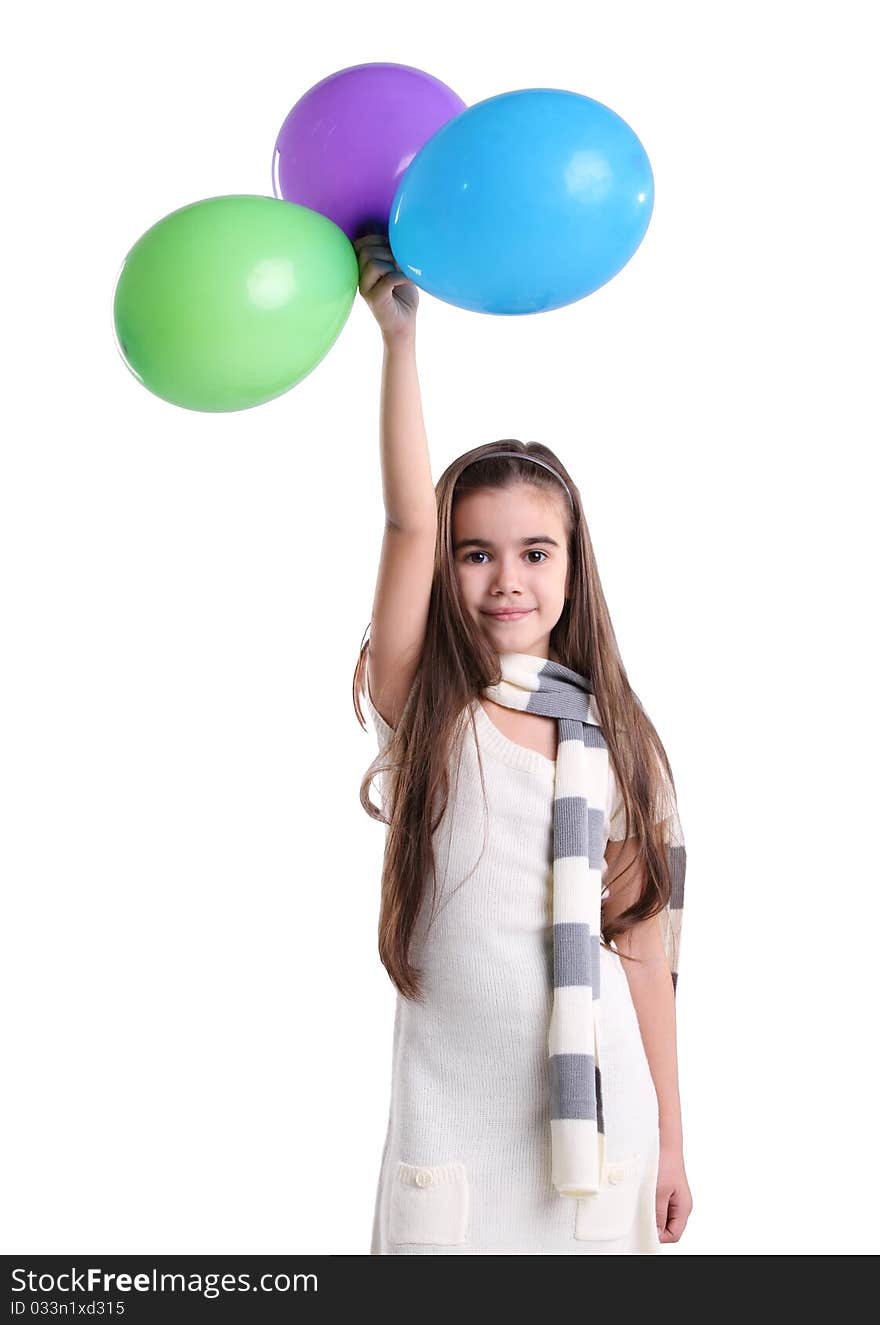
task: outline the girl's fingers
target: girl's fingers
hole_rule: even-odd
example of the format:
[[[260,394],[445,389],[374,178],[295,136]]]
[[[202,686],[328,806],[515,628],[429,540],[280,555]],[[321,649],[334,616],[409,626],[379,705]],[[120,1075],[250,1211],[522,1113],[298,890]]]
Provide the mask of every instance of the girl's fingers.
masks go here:
[[[376,287],[381,289],[385,286],[392,295],[395,288],[401,285],[409,285],[413,284],[398,270],[394,270],[383,275],[376,283]]]
[[[418,291],[412,280],[405,275],[398,265],[388,242],[388,236],[373,234],[359,237],[354,243],[358,261],[360,293],[368,302],[373,312],[382,325],[390,319],[396,325],[400,325],[400,320],[414,317],[418,304]],[[395,292],[401,286],[400,293]]]
[[[365,236],[363,239],[355,241],[354,246],[359,258],[363,253],[368,255],[379,253],[386,255],[391,255],[390,245],[387,236]]]
[[[659,1240],[665,1243],[678,1241],[683,1233],[689,1214],[681,1202],[676,1200],[676,1192],[662,1194],[658,1193],[656,1199],[656,1218]]]
[[[387,249],[373,252],[367,252],[361,253],[358,257],[359,269],[362,272],[369,267],[371,263],[376,264],[380,264],[396,268],[397,265],[392,254]]]
[[[396,264],[391,250],[386,247],[367,250],[362,250],[358,255],[358,261],[361,271],[372,262],[377,262],[389,264],[395,266]]]
[[[672,1242],[677,1242],[683,1233],[686,1222],[686,1218],[677,1214],[672,1214],[666,1226],[665,1235],[661,1237],[661,1241]]]
[[[379,265],[375,264],[374,268],[368,268],[362,275],[360,283],[361,292],[365,295],[370,294],[382,281],[386,281],[390,278],[407,279],[392,265],[391,271],[383,271],[379,269]]]
[[[662,1195],[657,1193],[655,1204],[655,1216],[658,1235],[660,1241],[669,1241],[666,1232],[668,1205],[668,1195]]]

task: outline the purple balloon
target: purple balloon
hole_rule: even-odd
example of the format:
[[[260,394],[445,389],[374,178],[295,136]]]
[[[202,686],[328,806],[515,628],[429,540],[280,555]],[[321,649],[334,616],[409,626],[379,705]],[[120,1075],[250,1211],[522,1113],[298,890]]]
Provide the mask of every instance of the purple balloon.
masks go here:
[[[391,204],[402,176],[421,147],[440,128],[468,107],[446,84],[419,69],[395,63],[371,63],[348,67],[323,79],[304,94],[287,115],[276,140],[273,164],[273,186],[276,197],[310,208],[334,221],[352,241],[365,233],[388,233]]]

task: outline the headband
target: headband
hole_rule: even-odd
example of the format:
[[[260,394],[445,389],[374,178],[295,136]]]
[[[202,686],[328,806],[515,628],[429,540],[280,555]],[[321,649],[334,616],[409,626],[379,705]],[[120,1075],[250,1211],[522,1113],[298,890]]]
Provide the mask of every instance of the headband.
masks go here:
[[[527,460],[546,469],[555,476],[566,492],[572,511],[574,511],[574,503],[568,486],[553,466],[543,460],[525,452],[496,451],[489,454],[476,457],[462,468],[466,468],[471,464],[499,457],[509,457]]]

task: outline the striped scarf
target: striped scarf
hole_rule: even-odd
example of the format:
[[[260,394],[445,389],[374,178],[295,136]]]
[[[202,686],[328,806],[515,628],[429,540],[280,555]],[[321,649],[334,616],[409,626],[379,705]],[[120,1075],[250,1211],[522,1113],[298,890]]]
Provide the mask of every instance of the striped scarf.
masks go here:
[[[561,1195],[577,1198],[598,1191],[605,1179],[605,1144],[600,1065],[601,1003],[599,992],[602,877],[605,846],[604,825],[608,791],[609,757],[588,678],[560,664],[530,654],[501,653],[502,682],[482,690],[485,697],[504,707],[557,718],[558,728],[553,824],[553,1004],[549,1030],[552,1181]],[[672,896],[660,916],[665,951],[676,989],[686,853],[675,806],[670,802],[664,824],[664,839],[672,877]]]

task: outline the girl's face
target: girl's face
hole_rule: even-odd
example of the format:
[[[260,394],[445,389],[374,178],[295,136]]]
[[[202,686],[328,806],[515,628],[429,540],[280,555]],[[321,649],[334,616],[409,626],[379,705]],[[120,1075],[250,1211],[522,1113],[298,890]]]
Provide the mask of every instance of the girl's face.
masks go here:
[[[562,613],[568,589],[568,537],[558,501],[525,482],[509,488],[478,490],[455,499],[452,523],[455,568],[465,608],[498,652],[519,652],[550,658],[550,633]],[[506,618],[494,615],[504,609],[523,614]]]

